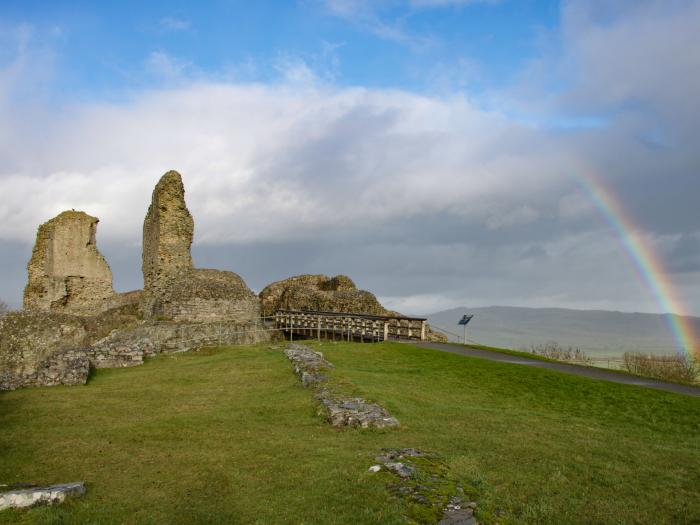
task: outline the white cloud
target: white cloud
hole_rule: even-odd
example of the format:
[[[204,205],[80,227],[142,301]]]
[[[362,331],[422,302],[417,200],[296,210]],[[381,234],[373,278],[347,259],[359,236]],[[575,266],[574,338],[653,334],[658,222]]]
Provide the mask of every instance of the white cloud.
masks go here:
[[[203,83],[145,93],[126,104],[74,107],[69,116],[48,113],[39,124],[48,141],[38,146],[28,138],[37,131],[30,127],[16,142],[17,148],[5,149],[5,169],[0,174],[0,193],[8,197],[0,217],[0,239],[29,239],[38,223],[64,208],[81,208],[102,218],[101,231],[110,236],[137,240],[151,187],[162,173],[170,168],[182,171],[197,224],[197,240],[208,243],[324,236],[329,229],[354,230],[427,213],[445,213],[494,226],[493,205],[505,211],[497,226],[501,228],[535,218],[531,209],[521,205],[508,212],[514,182],[528,183],[533,192],[560,182],[554,169],[540,169],[548,163],[554,166],[560,155],[508,153],[508,144],[501,142],[514,130],[498,116],[480,111],[461,98],[439,99],[396,91],[333,88],[314,85],[292,75],[292,81],[274,86]],[[519,135],[517,143],[538,141],[536,134]]]
[[[173,17],[168,16],[160,19],[159,24],[162,27],[170,31],[184,31],[189,29],[191,25],[190,21],[184,19]]]
[[[316,73],[305,61],[300,58],[285,54],[277,56],[274,66],[276,70],[280,75],[282,80],[287,83],[298,87],[303,86],[311,87],[320,82],[320,80]]]
[[[152,74],[164,80],[171,81],[184,79],[186,74],[192,67],[191,62],[175,58],[163,51],[154,51],[149,54],[144,63],[147,70]]]
[[[362,0],[318,0],[329,14],[346,20],[355,24],[362,29],[383,39],[404,44],[414,49],[423,49],[434,44],[436,39],[432,36],[414,34],[406,30],[403,26],[401,17],[397,18],[386,17],[384,13],[385,9],[397,6],[410,7],[410,4],[388,0],[380,1]]]

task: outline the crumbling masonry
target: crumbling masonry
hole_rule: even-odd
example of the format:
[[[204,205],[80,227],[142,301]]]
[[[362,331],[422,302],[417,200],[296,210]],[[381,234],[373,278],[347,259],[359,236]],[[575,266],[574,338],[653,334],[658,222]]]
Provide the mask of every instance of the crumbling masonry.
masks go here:
[[[96,246],[97,218],[80,211],[65,211],[40,226],[28,268],[29,279],[24,294],[24,310],[0,316],[0,391],[29,386],[86,383],[90,368],[134,366],[143,363],[144,358],[162,352],[184,351],[204,345],[245,344],[270,340],[273,332],[264,326],[261,315],[271,315],[280,308],[290,308],[385,315],[390,314],[371,293],[357,289],[352,280],[344,276],[302,275],[268,285],[258,297],[248,287],[241,277],[230,271],[194,268],[190,254],[195,224],[185,202],[185,190],[180,173],[169,171],[156,184],[143,226],[142,266],[144,289],[120,294],[113,291],[111,270]]]

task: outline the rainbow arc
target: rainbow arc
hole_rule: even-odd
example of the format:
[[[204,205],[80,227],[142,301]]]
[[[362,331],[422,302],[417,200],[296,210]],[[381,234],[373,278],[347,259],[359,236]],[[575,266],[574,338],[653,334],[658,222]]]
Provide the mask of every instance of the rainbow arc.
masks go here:
[[[692,324],[664,265],[662,260],[637,231],[633,220],[615,194],[597,177],[589,174],[578,178],[579,182],[603,216],[615,231],[625,251],[633,263],[640,278],[661,310],[666,313],[670,329],[677,344],[678,350],[700,359],[700,346]]]

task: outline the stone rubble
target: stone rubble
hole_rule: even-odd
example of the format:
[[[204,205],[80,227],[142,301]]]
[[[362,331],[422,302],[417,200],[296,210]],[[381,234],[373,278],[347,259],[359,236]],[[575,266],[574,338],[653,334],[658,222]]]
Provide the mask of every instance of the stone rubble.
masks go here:
[[[382,449],[382,454],[374,458],[378,463],[369,468],[370,472],[377,473],[384,468],[398,478],[399,482],[394,484],[390,484],[389,488],[397,495],[402,498],[426,508],[435,513],[435,523],[442,525],[479,525],[474,515],[477,508],[477,503],[463,499],[463,489],[457,484],[447,478],[447,467],[439,456],[413,448]],[[446,503],[440,494],[444,494],[447,490],[459,494],[450,496]]]
[[[332,365],[324,358],[322,353],[311,350],[306,346],[292,343],[287,345],[284,351],[288,359],[292,362],[295,373],[299,376],[305,388],[309,388],[326,380],[326,376],[322,374],[322,370],[332,368]]]
[[[346,397],[338,395],[329,388],[322,385],[328,380],[323,371],[333,367],[325,358],[322,353],[314,351],[307,346],[291,343],[285,347],[285,354],[292,363],[295,372],[299,377],[305,387],[314,389],[316,398],[320,404],[328,422],[333,426],[338,427],[382,428],[398,426],[400,421],[393,417],[381,406],[356,397]]]
[[[61,503],[68,498],[82,496],[85,492],[85,487],[84,482],[74,482],[41,487],[23,484],[11,486],[0,486],[0,505],[0,511],[11,508],[25,508],[37,505],[51,505]]]
[[[410,478],[416,471],[415,467],[409,464],[405,464],[401,462],[389,462],[384,465],[387,469],[402,478]]]
[[[464,500],[458,496],[453,496],[450,499],[444,511],[444,518],[438,522],[441,525],[479,525],[474,516],[477,505],[475,502],[464,502]]]

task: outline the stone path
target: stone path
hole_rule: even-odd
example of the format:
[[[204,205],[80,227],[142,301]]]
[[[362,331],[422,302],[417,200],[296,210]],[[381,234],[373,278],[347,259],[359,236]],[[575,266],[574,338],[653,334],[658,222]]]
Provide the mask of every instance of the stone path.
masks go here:
[[[618,383],[638,386],[693,396],[700,397],[700,387],[667,382],[614,372],[606,369],[554,362],[542,361],[525,357],[509,355],[491,351],[483,350],[451,344],[423,342],[416,344],[421,347],[500,362],[543,368],[578,376]]]
[[[413,523],[437,523],[441,525],[478,525],[475,515],[478,503],[467,498],[463,487],[450,474],[448,464],[438,454],[422,451],[414,448],[392,449],[383,448],[381,454],[374,459],[379,463],[368,468],[369,472],[376,473],[385,470],[392,474],[392,481],[387,486],[390,492],[408,503],[409,521]],[[421,507],[422,511],[418,514],[415,507]]]
[[[383,407],[360,398],[339,395],[326,385],[327,378],[324,372],[334,366],[326,360],[322,353],[314,351],[305,345],[291,343],[286,345],[284,352],[287,357],[292,363],[295,371],[305,387],[315,390],[315,397],[321,405],[328,421],[332,426],[342,427],[381,428],[399,426],[399,421],[388,413]]]

